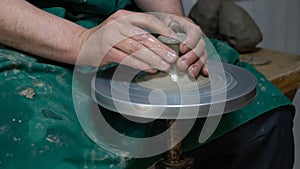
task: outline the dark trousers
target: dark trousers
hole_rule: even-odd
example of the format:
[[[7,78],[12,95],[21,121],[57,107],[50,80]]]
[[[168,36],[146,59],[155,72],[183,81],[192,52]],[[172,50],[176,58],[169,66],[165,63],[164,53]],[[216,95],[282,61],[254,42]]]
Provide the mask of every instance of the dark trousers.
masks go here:
[[[186,155],[195,158],[196,169],[292,169],[294,161],[294,147],[293,130],[292,132],[294,112],[293,108],[285,106],[283,107],[277,108],[270,111],[237,128],[231,132],[211,142],[191,151],[187,152]]]

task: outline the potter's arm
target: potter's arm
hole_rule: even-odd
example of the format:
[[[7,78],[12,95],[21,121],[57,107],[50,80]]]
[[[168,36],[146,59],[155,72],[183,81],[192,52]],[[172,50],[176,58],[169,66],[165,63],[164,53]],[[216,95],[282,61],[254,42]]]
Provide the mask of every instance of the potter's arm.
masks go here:
[[[81,34],[85,29],[80,26],[63,19],[50,14],[43,11],[30,4],[24,0],[0,0],[0,43],[37,55],[51,59],[67,63],[75,63],[76,58],[80,50]]]
[[[144,34],[142,33],[134,39],[130,39],[122,40],[127,36],[132,36],[132,32],[141,32],[139,26],[148,28],[169,36],[172,34],[171,29],[167,27],[160,21],[155,18],[151,19],[152,15],[140,14],[121,10],[113,14],[101,24],[91,29],[86,29],[76,24],[43,11],[24,0],[0,0],[0,43],[35,55],[57,61],[71,64],[75,64],[83,46],[86,44],[88,39],[97,32],[98,36],[97,35],[93,42],[88,44],[85,49],[89,47],[89,50],[84,50],[90,53],[83,56],[95,56],[93,57],[85,57],[80,64],[92,66],[104,66],[112,62],[123,63],[135,68],[144,70],[153,73],[158,70],[165,70],[169,68],[169,63],[175,62],[176,56],[172,50],[166,47],[157,40],[143,40],[151,37],[145,36],[138,38]],[[148,45],[160,45],[166,52],[153,51],[145,47]],[[129,55],[137,50],[141,50],[153,57],[145,57],[147,54],[143,54]],[[109,38],[102,37],[104,35],[114,35]],[[135,14],[139,17],[124,17]],[[168,57],[167,50],[174,58]],[[126,18],[125,21],[119,18]],[[150,19],[152,23],[147,22]],[[152,68],[155,66],[157,69]]]

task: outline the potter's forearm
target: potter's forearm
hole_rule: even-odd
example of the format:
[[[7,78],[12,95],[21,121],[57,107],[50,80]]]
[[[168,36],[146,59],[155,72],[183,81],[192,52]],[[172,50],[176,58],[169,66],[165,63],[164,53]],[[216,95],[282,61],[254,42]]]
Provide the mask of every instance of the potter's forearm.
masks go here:
[[[81,41],[81,34],[85,29],[68,21],[45,12],[33,6],[24,0],[0,0],[0,43],[43,57],[62,62],[74,64],[80,51]]]
[[[143,10],[146,12],[158,12],[174,14],[176,15],[183,16],[184,14],[182,5],[181,0],[134,0],[137,5]]]

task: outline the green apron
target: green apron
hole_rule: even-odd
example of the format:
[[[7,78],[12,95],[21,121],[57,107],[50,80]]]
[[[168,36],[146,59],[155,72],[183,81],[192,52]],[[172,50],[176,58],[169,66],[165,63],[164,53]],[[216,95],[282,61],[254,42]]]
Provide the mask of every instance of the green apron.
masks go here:
[[[4,46],[0,51],[0,116],[0,168],[11,169],[23,168],[34,169],[40,168],[47,169],[75,169],[90,168],[107,169],[134,168],[141,169],[146,167],[162,156],[140,159],[135,159],[117,156],[104,150],[96,144],[86,135],[78,121],[74,108],[72,97],[72,79],[73,67],[26,54]],[[207,142],[219,137],[239,126],[272,109],[284,105],[291,105],[290,101],[273,85],[261,74],[250,65],[246,63],[239,62],[237,52],[225,43],[217,40],[211,40],[214,46],[224,62],[235,64],[247,69],[256,75],[258,82],[258,96],[252,103],[242,109],[223,116],[219,125],[214,133]],[[125,8],[131,2],[126,0],[112,1],[94,1],[67,0],[58,2],[54,1],[47,3],[32,2],[52,13],[69,19],[86,27],[92,27],[97,25],[110,14],[119,9]],[[151,124],[139,124],[132,122],[113,112],[105,112],[107,119],[116,129],[133,137],[145,137],[149,134],[157,134],[165,123],[159,120],[155,121],[155,125]],[[198,138],[205,119],[198,119],[192,130],[184,140],[184,149],[188,150],[199,146]],[[71,6],[63,7],[67,2]],[[80,16],[80,10],[86,13]],[[81,5],[87,7],[81,9]],[[62,7],[52,7],[58,5]],[[95,14],[95,10],[100,12]]]

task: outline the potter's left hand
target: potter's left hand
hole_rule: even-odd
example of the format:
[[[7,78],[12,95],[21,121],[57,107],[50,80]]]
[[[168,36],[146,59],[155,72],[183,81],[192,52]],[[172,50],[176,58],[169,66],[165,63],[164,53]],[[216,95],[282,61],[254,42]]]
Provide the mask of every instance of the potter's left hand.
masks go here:
[[[167,25],[178,31],[186,34],[186,36],[184,40],[180,43],[180,51],[183,55],[177,60],[177,65],[180,70],[187,70],[190,76],[195,77],[197,77],[199,73],[205,76],[208,76],[207,61],[207,53],[205,49],[206,44],[203,38],[203,33],[200,27],[194,23],[190,19],[185,17],[172,15],[168,15],[168,16],[161,17]]]

